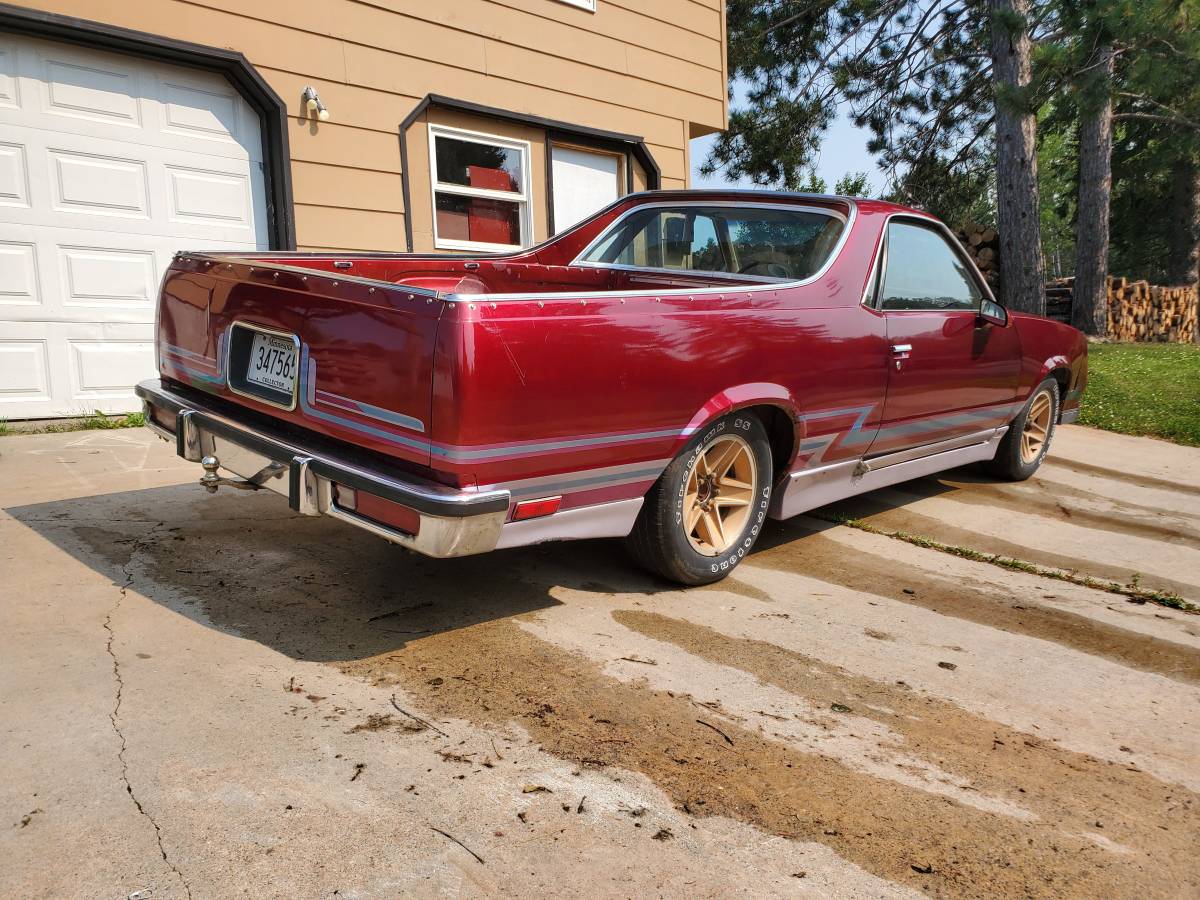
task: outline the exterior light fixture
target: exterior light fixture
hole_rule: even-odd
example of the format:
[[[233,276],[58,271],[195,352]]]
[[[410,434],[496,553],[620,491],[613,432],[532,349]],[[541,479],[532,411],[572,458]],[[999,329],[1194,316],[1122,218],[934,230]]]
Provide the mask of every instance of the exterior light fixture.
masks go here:
[[[308,111],[315,113],[319,121],[328,121],[330,118],[330,113],[322,102],[315,88],[311,86],[306,86],[302,94],[302,99],[305,104]]]

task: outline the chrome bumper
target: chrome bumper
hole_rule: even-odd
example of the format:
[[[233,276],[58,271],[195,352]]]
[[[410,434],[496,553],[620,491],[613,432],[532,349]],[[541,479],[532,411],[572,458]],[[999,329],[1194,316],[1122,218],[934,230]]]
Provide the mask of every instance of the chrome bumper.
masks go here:
[[[253,428],[236,421],[191,395],[185,397],[154,379],[140,383],[135,390],[144,403],[147,426],[166,441],[174,442],[178,456],[197,463],[206,457],[217,457],[220,465],[258,487],[266,488],[287,497],[292,509],[304,515],[329,515],[423,554],[435,557],[465,556],[494,550],[508,513],[510,498],[508,490],[463,491],[411,476],[377,470],[345,458],[334,451],[312,449],[266,427]],[[337,503],[332,486],[336,484],[373,494],[417,511],[421,522],[414,536],[367,518]],[[173,433],[153,419],[151,406],[176,423]]]

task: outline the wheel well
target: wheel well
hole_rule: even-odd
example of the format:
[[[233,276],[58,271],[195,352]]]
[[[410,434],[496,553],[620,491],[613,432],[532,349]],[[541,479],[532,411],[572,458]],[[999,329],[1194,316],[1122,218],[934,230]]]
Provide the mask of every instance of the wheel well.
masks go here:
[[[1064,368],[1058,368],[1050,371],[1049,376],[1054,378],[1057,382],[1059,387],[1059,394],[1060,402],[1064,398],[1070,387],[1070,380],[1071,374],[1069,370]]]
[[[795,445],[795,431],[792,419],[786,411],[774,405],[762,405],[747,408],[743,411],[752,413],[759,418],[767,432],[772,453],[774,475],[777,477],[785,471],[791,458]]]

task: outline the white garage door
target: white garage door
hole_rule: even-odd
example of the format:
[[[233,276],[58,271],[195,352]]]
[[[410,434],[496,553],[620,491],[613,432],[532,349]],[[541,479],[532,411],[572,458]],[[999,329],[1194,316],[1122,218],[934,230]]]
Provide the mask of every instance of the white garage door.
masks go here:
[[[179,249],[268,249],[260,121],[232,86],[219,75],[70,46],[0,34],[0,418],[13,419],[136,410],[132,385],[154,374],[152,335],[157,286],[172,255]]]

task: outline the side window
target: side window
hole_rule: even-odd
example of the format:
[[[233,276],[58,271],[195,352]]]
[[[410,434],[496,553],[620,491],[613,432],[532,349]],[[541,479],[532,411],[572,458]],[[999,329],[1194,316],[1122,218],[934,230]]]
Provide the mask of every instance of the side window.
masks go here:
[[[782,206],[767,207],[708,206],[699,204],[685,207],[651,207],[635,211],[610,230],[580,256],[580,261],[647,268],[688,270],[787,280],[807,278],[819,270],[830,257],[845,227],[843,219],[833,213]]]
[[[979,308],[982,295],[959,255],[937,230],[908,222],[894,221],[888,225],[887,261],[877,307],[884,310],[973,310]]]

